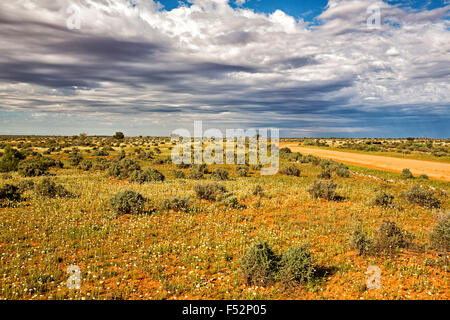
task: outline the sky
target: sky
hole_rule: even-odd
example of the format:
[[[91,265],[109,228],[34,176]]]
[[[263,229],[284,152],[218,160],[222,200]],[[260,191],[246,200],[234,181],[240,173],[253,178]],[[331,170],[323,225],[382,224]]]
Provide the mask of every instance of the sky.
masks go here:
[[[177,128],[192,130],[194,121],[202,121],[204,129],[215,128],[220,129],[279,128],[281,137],[410,137],[450,138],[450,1],[300,0],[296,1],[278,0],[161,0],[23,0],[0,2],[0,134],[55,135],[72,135],[84,132],[90,135],[111,135],[120,130],[128,136],[168,136]]]

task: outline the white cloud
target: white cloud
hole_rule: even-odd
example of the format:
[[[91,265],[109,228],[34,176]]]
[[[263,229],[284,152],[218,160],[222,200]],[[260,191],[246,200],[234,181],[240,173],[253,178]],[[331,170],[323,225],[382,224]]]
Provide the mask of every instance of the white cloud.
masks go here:
[[[244,119],[248,122],[271,123],[287,114],[292,119],[299,119],[306,114],[321,114],[339,119],[341,110],[380,111],[389,105],[404,113],[422,111],[425,104],[428,113],[438,114],[449,109],[441,106],[450,104],[450,43],[449,20],[441,19],[448,11],[449,7],[419,12],[401,9],[384,3],[365,0],[344,1],[330,0],[327,8],[319,17],[321,25],[311,26],[278,10],[271,14],[260,14],[244,8],[233,9],[226,0],[191,0],[192,5],[164,11],[157,2],[135,0],[135,8],[125,0],[85,0],[71,1],[81,8],[81,31],[69,31],[66,27],[68,1],[60,0],[29,0],[20,2],[0,2],[0,89],[1,109],[82,113],[176,115],[187,113],[210,119],[226,111],[229,120]],[[381,7],[382,22],[395,21],[400,25],[384,24],[381,30],[369,30],[366,25],[368,7],[375,3]],[[246,1],[236,0],[241,5]]]

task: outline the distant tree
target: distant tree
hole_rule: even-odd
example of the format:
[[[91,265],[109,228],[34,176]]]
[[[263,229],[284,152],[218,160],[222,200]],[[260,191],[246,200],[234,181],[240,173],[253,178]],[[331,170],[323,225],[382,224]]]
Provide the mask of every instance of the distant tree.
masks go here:
[[[125,136],[124,135],[122,132],[116,132],[114,136],[113,137],[118,140],[123,140]]]

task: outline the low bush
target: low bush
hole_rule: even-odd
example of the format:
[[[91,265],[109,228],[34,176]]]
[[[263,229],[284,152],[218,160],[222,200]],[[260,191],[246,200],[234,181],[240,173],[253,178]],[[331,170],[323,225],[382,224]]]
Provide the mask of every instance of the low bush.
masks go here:
[[[393,222],[387,220],[383,220],[375,232],[375,236],[373,239],[368,237],[367,233],[363,231],[360,222],[356,223],[353,229],[351,240],[351,244],[353,248],[358,250],[360,255],[367,254],[390,254],[395,253],[396,249],[409,247],[412,243],[413,238],[412,235],[403,230]]]
[[[312,278],[315,271],[311,255],[309,251],[308,246],[301,246],[299,247],[292,247],[286,250],[282,255],[279,264],[277,277],[282,283],[287,284],[292,284],[305,282]]]
[[[377,192],[373,201],[373,204],[377,206],[390,207],[394,206],[393,205],[394,196],[384,191],[379,191],[378,194]]]
[[[93,166],[93,165],[92,161],[88,160],[83,160],[78,166],[79,169],[85,171],[89,171]]]
[[[410,179],[414,178],[414,177],[410,170],[406,168],[404,169],[403,169],[401,174],[400,177],[404,179]]]
[[[315,180],[312,185],[308,191],[314,198],[322,198],[328,200],[338,200],[340,197],[336,194],[336,190],[337,186],[334,182],[333,180],[325,181],[321,181]]]
[[[424,207],[433,208],[439,208],[441,203],[440,200],[435,197],[433,191],[424,189],[419,186],[415,185],[410,190],[406,191],[403,195],[406,199],[410,203],[419,205]]]
[[[175,165],[178,167],[176,168],[183,169],[187,169],[191,167],[191,164],[182,163]]]
[[[359,255],[364,255],[370,253],[373,248],[373,240],[369,238],[367,234],[362,228],[361,222],[359,221],[354,224],[352,232],[350,241],[352,249],[356,249],[358,251]]]
[[[73,195],[65,189],[62,185],[58,185],[53,181],[48,178],[43,178],[41,181],[35,184],[34,189],[36,193],[37,194],[41,196],[53,198],[58,197],[69,197]]]
[[[226,191],[225,187],[217,183],[213,183],[199,184],[194,185],[194,191],[196,194],[198,198],[210,201],[216,201],[220,200]]]
[[[245,165],[240,165],[236,166],[236,172],[239,177],[247,177],[249,170],[249,166]]]
[[[238,199],[232,194],[230,193],[226,194],[225,194],[222,199],[222,203],[226,206],[235,209],[244,209],[246,208],[245,205],[239,203]]]
[[[78,166],[83,159],[83,157],[78,153],[73,153],[69,158],[69,163],[73,166]]]
[[[31,190],[33,189],[35,184],[34,183],[32,180],[23,180],[16,186],[18,187],[20,192],[22,193],[26,191]]]
[[[450,252],[450,213],[446,213],[439,218],[437,224],[435,225],[430,233],[430,240],[432,247],[438,250],[443,251]]]
[[[17,201],[21,199],[21,194],[19,189],[17,186],[10,184],[4,184],[4,185],[0,187],[0,200],[4,200]]]
[[[98,156],[109,156],[109,153],[106,148],[103,148],[95,152],[95,155]]]
[[[19,162],[24,159],[25,159],[25,154],[9,146],[6,146],[3,154],[0,160],[0,172],[5,172],[16,171],[18,168]]]
[[[162,182],[165,180],[165,176],[162,173],[155,169],[148,169],[144,171],[138,170],[137,170],[132,173],[130,177],[130,181],[133,182],[139,183],[141,184],[149,182]]]
[[[122,191],[111,197],[110,202],[112,207],[116,212],[124,214],[136,214],[143,213],[146,200],[142,195],[136,192],[127,190],[128,191]]]
[[[292,176],[296,176],[296,177],[300,176],[301,172],[301,171],[297,166],[293,165],[289,165],[284,167],[280,170],[280,173],[285,175]]]
[[[173,174],[175,178],[180,179],[184,179],[185,177],[185,173],[183,171],[179,170],[173,170]]]
[[[406,248],[410,244],[411,240],[411,236],[400,228],[393,222],[387,220],[383,220],[378,229],[375,236],[374,249],[379,253],[390,253],[394,250],[400,248]]]
[[[102,158],[99,158],[95,160],[95,163],[93,163],[93,170],[105,170],[109,168],[110,166],[110,161],[107,160]]]
[[[191,179],[198,180],[203,178],[204,176],[203,172],[198,169],[199,168],[193,167],[192,167],[189,172],[189,178]]]
[[[256,185],[253,190],[252,194],[255,196],[263,196],[264,194],[263,187],[260,185]]]
[[[220,168],[218,168],[214,170],[211,176],[213,179],[218,180],[224,181],[229,179],[229,176],[228,171],[225,170]]]
[[[258,241],[249,248],[241,260],[241,272],[243,277],[247,284],[252,285],[252,284],[265,285],[273,283],[276,277],[278,270],[279,257],[274,253],[267,243]]]
[[[343,166],[340,166],[335,169],[336,174],[340,177],[347,178],[350,176],[350,172],[348,168]]]
[[[163,210],[185,211],[189,211],[191,204],[191,199],[188,197],[174,197],[166,199],[165,198],[162,202],[161,200],[160,208]]]
[[[49,165],[49,164],[42,160],[38,158],[31,158],[22,161],[19,163],[18,170],[19,174],[25,177],[33,177],[40,176],[44,175],[48,173]]]
[[[113,161],[109,166],[108,172],[110,176],[116,177],[120,179],[125,179],[129,177],[131,173],[137,170],[141,170],[140,165],[134,160],[125,158],[119,161]]]
[[[192,168],[204,174],[208,174],[209,172],[209,171],[206,164],[197,164],[192,167]]]
[[[328,169],[323,170],[321,173],[319,173],[317,177],[321,179],[330,179],[331,177],[331,171]]]
[[[281,148],[279,151],[280,156],[282,154],[288,154],[292,153],[291,149],[287,147],[283,147],[285,148]]]

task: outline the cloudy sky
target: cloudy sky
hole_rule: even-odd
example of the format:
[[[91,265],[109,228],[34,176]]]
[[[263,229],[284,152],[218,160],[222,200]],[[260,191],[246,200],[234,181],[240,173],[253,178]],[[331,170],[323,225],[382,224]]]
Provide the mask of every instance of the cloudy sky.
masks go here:
[[[0,134],[48,134],[69,135],[81,133],[108,135],[121,130],[127,135],[168,135],[176,128],[192,128],[194,120],[202,120],[205,128],[280,128],[282,136],[394,137],[407,136],[450,137],[450,1],[297,0],[191,0],[187,1],[117,0],[22,0],[0,2]]]

